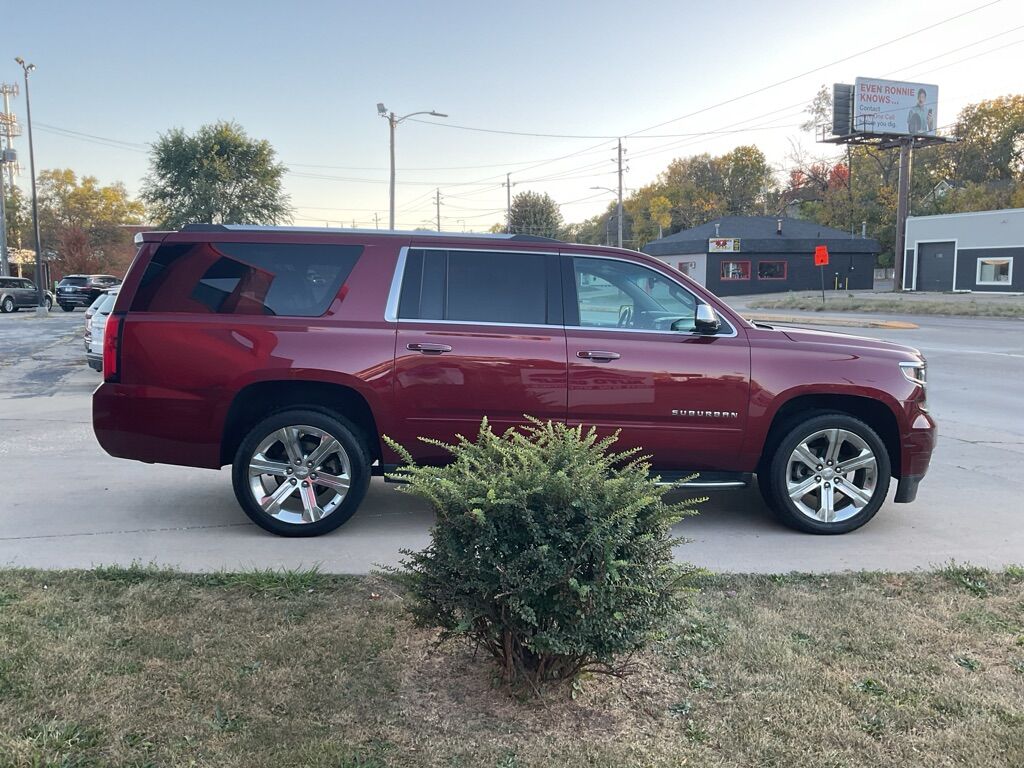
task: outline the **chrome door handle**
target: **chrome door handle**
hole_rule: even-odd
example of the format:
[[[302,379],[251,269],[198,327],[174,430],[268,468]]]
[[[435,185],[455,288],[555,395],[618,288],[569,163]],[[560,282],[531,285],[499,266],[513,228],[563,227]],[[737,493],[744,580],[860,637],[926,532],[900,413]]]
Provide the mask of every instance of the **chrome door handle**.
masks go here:
[[[602,361],[616,360],[620,358],[620,354],[615,352],[607,351],[594,350],[590,351],[578,351],[576,356],[580,358]]]
[[[435,343],[409,343],[406,348],[411,351],[417,351],[426,354],[440,354],[452,351],[452,347],[448,345]]]

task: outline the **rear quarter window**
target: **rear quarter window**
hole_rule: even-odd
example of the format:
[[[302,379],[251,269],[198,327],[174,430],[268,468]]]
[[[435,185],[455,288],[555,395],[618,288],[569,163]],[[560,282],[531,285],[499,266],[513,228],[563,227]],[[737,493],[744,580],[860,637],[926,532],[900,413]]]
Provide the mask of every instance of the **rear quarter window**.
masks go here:
[[[132,311],[313,317],[324,314],[338,295],[363,250],[362,246],[321,244],[197,243],[161,245],[147,266],[131,306]]]

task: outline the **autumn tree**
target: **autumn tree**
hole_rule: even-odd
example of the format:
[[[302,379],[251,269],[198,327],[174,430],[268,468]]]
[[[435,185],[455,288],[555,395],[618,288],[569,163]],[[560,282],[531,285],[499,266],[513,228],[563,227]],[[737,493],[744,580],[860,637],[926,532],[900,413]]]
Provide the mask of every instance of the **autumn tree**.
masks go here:
[[[133,252],[132,239],[123,226],[143,222],[144,208],[142,203],[131,198],[121,182],[103,185],[93,176],[78,177],[71,169],[42,170],[38,178],[38,194],[41,249],[55,254],[55,262],[63,272],[110,272],[121,273],[126,269]],[[28,216],[20,236],[23,242],[31,239],[31,220]]]
[[[534,235],[546,237],[557,238],[563,225],[562,215],[556,202],[546,193],[527,191],[517,194],[512,200],[511,209],[507,225],[509,233]]]
[[[287,170],[276,158],[275,150],[268,141],[250,138],[238,123],[219,122],[203,126],[192,136],[181,129],[173,129],[162,135],[153,145],[150,156],[150,171],[145,181],[143,196],[157,222],[163,227],[178,228],[188,223],[231,224],[282,224],[292,220],[289,199],[283,190],[283,176]]]

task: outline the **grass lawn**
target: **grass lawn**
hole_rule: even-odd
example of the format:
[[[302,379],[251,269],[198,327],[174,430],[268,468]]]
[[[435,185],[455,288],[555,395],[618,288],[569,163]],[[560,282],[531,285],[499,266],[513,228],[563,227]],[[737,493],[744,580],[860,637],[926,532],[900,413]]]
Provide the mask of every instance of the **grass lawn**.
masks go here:
[[[786,296],[781,298],[763,299],[750,302],[747,306],[753,309],[789,309],[822,312],[844,311],[889,314],[1001,317],[1024,318],[1024,301],[996,303],[989,301],[961,300],[953,301],[931,300],[902,300],[898,298],[877,299],[852,297],[842,298],[829,297],[826,304],[822,304],[820,296]]]
[[[381,579],[327,576],[314,572],[193,576],[138,568],[69,572],[0,571],[0,766],[469,766],[473,768],[532,766],[1024,766],[1024,568],[994,573],[952,565],[935,573],[773,577],[708,576],[671,633],[636,661],[636,673],[627,679],[587,678],[574,699],[561,695],[528,704],[494,684],[490,661],[461,646],[434,649],[432,634],[409,626],[400,597]]]

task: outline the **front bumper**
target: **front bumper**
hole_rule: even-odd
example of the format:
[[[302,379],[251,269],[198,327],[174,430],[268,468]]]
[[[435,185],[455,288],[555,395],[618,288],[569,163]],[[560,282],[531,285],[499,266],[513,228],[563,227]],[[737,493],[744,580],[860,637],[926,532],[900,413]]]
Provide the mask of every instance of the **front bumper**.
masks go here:
[[[919,484],[927,473],[938,436],[936,423],[929,413],[913,406],[910,426],[901,436],[901,467],[900,478],[894,501],[898,503],[908,503],[915,500]]]

